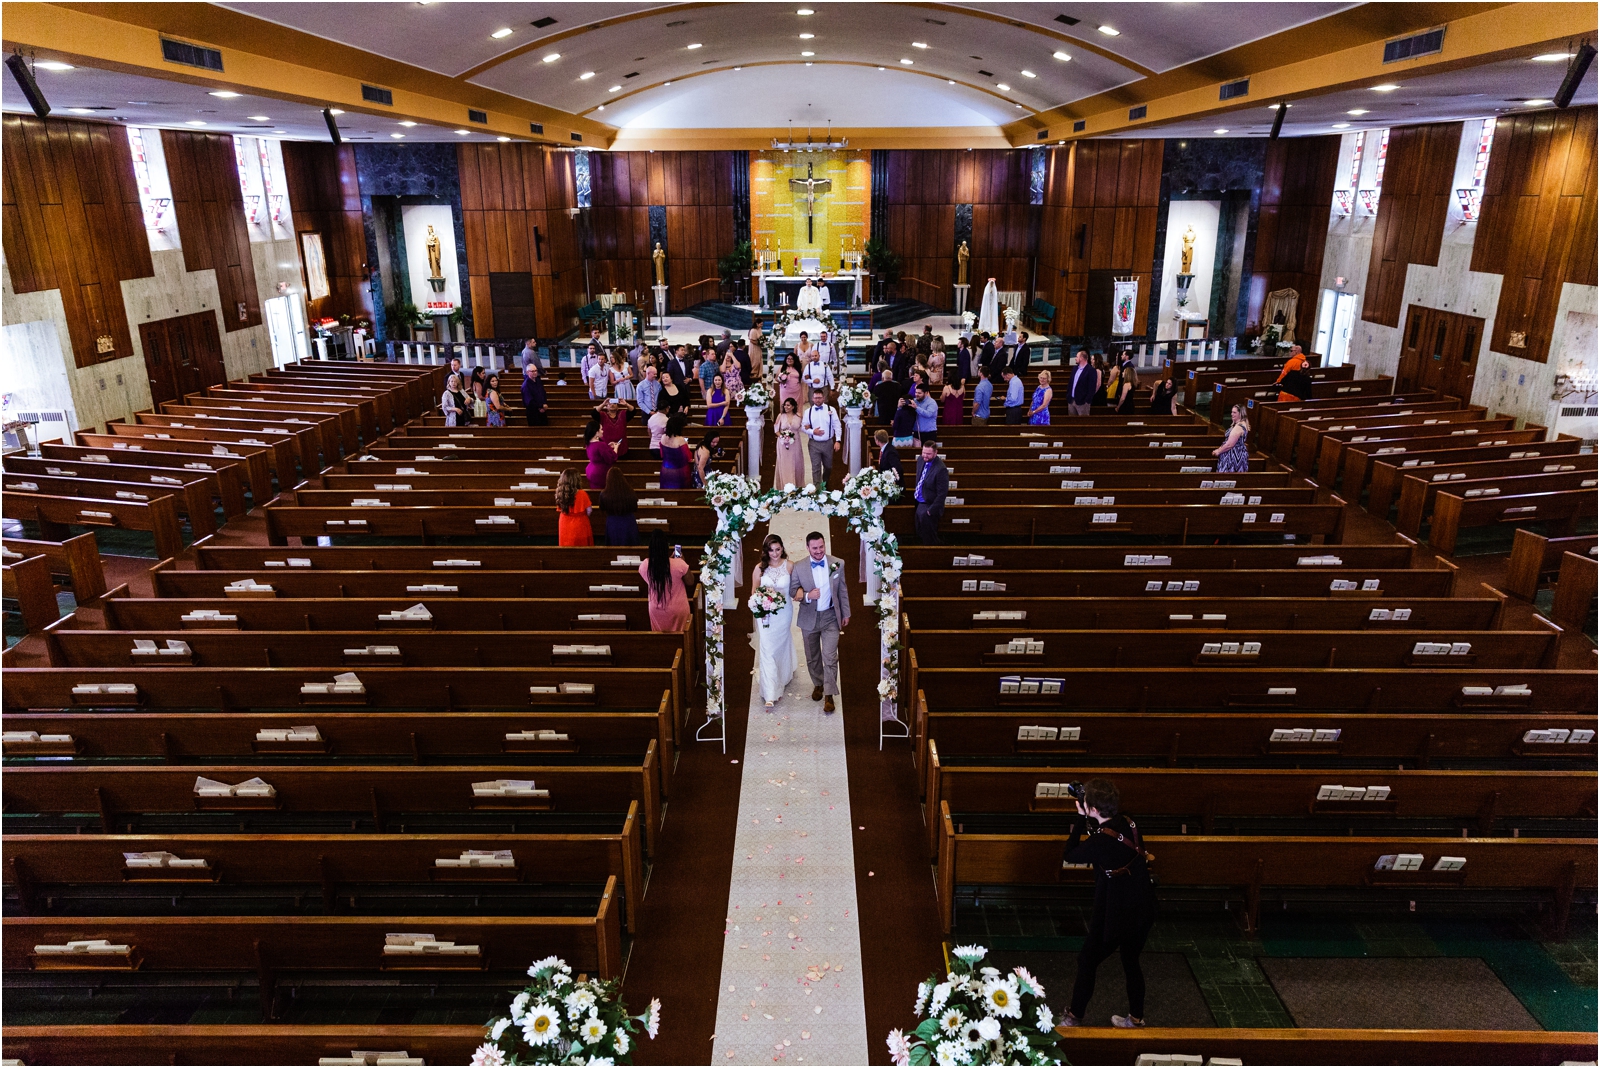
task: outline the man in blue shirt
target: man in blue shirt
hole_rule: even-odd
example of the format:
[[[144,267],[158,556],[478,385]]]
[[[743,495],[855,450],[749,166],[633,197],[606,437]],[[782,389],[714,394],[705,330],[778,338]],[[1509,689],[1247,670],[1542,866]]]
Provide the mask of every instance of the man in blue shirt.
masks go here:
[[[936,401],[928,394],[926,386],[919,382],[916,387],[914,395],[917,412],[916,430],[919,436],[925,440],[931,440],[936,433],[938,406]]]
[[[636,388],[635,403],[645,418],[654,413],[657,407],[661,386],[655,366],[648,363],[644,369],[644,378]]]
[[[1019,425],[1023,423],[1024,407],[1024,386],[1021,378],[1009,366],[1002,372],[1007,385],[1005,400],[1005,419],[1007,425]]]
[[[974,390],[973,426],[988,426],[991,400],[994,388],[989,368],[986,364],[978,364],[979,381]]]

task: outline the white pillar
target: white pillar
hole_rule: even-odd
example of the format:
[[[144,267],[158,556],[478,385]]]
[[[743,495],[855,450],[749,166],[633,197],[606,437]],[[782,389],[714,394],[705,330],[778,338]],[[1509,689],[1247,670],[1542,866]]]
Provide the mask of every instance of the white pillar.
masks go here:
[[[734,557],[730,573],[724,585],[724,591],[723,604],[725,609],[738,607],[737,587],[741,580],[743,568],[742,545],[742,539],[734,540]]]
[[[747,462],[746,475],[759,484],[761,480],[761,472],[763,432],[766,410],[761,407],[746,407],[747,451]]]
[[[846,428],[846,447],[850,473],[854,475],[860,471],[863,465],[862,444],[862,435],[863,425],[861,408],[847,408],[845,424]]]
[[[876,553],[867,539],[862,538],[862,553],[865,565],[864,581],[865,585],[865,599],[868,604],[875,603],[879,597],[880,585],[876,567]]]
[[[958,319],[966,311],[970,286],[969,284],[957,284],[953,286],[955,302],[955,313]]]

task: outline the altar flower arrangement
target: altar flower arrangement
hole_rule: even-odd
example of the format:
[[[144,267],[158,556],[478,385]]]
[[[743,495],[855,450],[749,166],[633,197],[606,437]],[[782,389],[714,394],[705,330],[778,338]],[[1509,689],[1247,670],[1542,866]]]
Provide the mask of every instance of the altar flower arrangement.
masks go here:
[[[772,397],[767,385],[762,381],[755,381],[745,387],[742,397],[742,405],[747,408],[765,408],[770,405]]]
[[[841,406],[847,409],[854,408],[859,409],[867,407],[871,402],[871,395],[870,391],[864,382],[859,382],[853,379],[846,379],[840,388],[838,394],[838,399]]]
[[[951,969],[942,983],[936,975],[919,984],[914,1014],[928,1014],[909,1034],[895,1028],[886,1038],[890,1055],[897,1065],[1056,1065],[1065,1064],[1052,1012],[1044,1001],[1043,985],[1021,966],[1004,976],[994,967],[978,967],[988,950],[969,944],[952,949]]]
[[[977,321],[977,316],[972,311],[968,310],[962,313],[961,318],[965,334],[970,335]]]
[[[764,620],[781,612],[787,602],[787,598],[783,592],[771,586],[759,585],[754,590],[749,599],[749,606],[753,616],[758,620]]]
[[[1008,330],[1015,331],[1019,318],[1019,314],[1017,310],[1009,306],[1002,306],[1003,317],[1006,323]]]
[[[474,1051],[471,1065],[540,1065],[629,1064],[640,1031],[653,1040],[660,1031],[660,999],[653,999],[645,1013],[630,1016],[621,995],[621,980],[573,979],[571,966],[554,955],[532,963],[527,972],[532,981],[512,999],[509,1014],[489,1021],[485,1042]]]

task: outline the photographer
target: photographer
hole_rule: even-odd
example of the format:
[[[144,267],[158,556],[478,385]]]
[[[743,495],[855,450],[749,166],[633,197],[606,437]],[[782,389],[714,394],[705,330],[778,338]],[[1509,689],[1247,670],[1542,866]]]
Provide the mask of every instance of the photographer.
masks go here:
[[[1090,779],[1075,796],[1079,817],[1064,853],[1064,864],[1092,864],[1095,870],[1095,891],[1092,916],[1078,962],[1078,968],[1070,1008],[1060,1023],[1078,1027],[1093,995],[1098,965],[1114,952],[1120,952],[1126,979],[1129,1015],[1111,1017],[1116,1027],[1135,1028],[1144,1027],[1145,982],[1138,959],[1154,921],[1154,893],[1141,837],[1133,821],[1119,812],[1119,792],[1108,779]]]

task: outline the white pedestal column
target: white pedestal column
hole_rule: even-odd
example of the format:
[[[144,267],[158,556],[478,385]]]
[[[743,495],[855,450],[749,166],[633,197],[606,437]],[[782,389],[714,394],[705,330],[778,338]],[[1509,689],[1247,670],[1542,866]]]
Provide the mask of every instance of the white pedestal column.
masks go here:
[[[761,472],[763,433],[766,410],[761,407],[746,407],[747,453],[747,462],[746,475],[760,484]]]
[[[861,408],[847,408],[845,424],[846,432],[846,447],[850,473],[854,475],[860,471],[863,465],[862,444],[862,435],[863,425]]]
[[[652,285],[652,290],[654,298],[654,306],[658,327],[667,314],[667,297],[668,287],[664,285]]]
[[[955,301],[955,313],[958,319],[966,311],[968,296],[970,288],[970,284],[957,284],[953,286]]]

